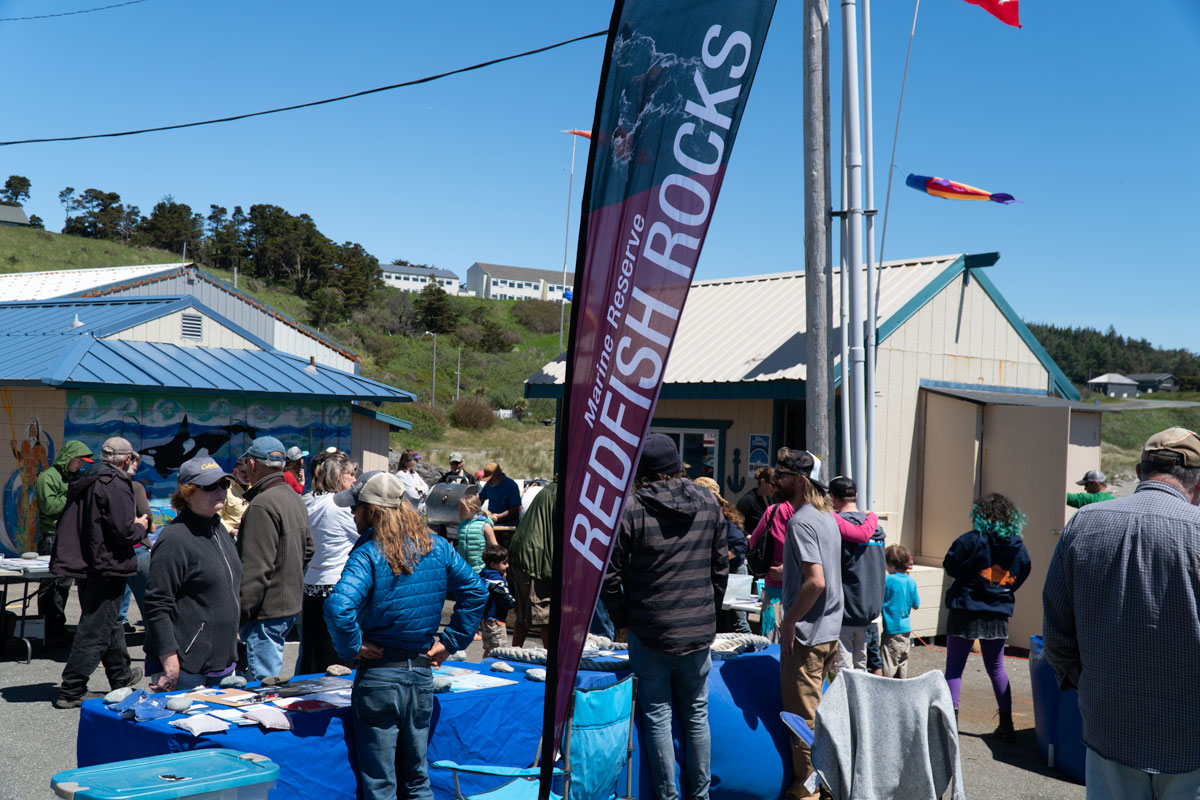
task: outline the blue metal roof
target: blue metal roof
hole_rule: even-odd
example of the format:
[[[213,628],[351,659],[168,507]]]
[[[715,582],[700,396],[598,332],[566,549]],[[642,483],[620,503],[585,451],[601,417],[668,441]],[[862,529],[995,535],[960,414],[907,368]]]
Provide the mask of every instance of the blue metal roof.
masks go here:
[[[365,400],[411,402],[417,397],[400,389],[322,365],[311,367],[307,360],[278,351],[189,297],[131,298],[122,297],[0,303],[0,383],[100,389],[120,387],[173,390],[195,393],[245,394],[259,396],[286,396],[301,395]],[[194,308],[260,346],[262,350],[214,348],[99,338],[185,308]],[[84,324],[70,328],[75,318]]]

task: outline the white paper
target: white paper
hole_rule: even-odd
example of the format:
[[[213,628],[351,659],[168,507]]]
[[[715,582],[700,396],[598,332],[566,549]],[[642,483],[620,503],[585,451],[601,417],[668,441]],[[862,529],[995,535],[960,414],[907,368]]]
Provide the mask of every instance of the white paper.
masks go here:
[[[726,589],[723,598],[723,606],[727,607],[738,601],[742,600],[752,594],[752,588],[753,576],[749,575],[729,574]]]

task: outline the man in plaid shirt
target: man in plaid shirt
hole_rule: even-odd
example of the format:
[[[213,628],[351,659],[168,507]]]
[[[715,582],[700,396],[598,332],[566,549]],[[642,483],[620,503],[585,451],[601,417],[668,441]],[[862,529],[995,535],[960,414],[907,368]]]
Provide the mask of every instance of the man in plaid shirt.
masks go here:
[[[1200,508],[1200,436],[1183,428],[1172,428],[1153,435],[1144,446],[1137,470],[1140,482],[1133,496],[1087,505],[1067,525],[1051,561],[1043,593],[1045,652],[1063,688],[1078,688],[1086,748],[1087,798],[1200,798]]]

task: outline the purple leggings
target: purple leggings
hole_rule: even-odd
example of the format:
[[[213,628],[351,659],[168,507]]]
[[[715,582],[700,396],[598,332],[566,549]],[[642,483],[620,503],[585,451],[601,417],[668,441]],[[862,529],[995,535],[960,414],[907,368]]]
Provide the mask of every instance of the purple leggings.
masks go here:
[[[1003,661],[1005,640],[980,640],[984,664],[989,676],[1000,711],[1010,711],[1012,702],[1009,680],[1005,670]],[[950,689],[954,708],[958,710],[962,685],[962,676],[971,648],[972,640],[954,636],[948,636],[945,676]]]

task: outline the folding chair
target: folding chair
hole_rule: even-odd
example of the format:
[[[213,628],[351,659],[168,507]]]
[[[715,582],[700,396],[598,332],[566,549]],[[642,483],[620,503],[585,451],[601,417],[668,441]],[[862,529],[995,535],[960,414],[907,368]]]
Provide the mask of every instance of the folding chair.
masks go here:
[[[568,721],[563,737],[561,766],[554,768],[553,775],[563,781],[562,795],[552,792],[551,797],[557,800],[632,800],[633,707],[636,690],[635,678],[630,676],[614,684],[590,690],[576,689],[573,693]],[[526,768],[483,765],[461,765],[445,760],[434,762],[432,768],[453,770],[456,800],[537,800],[540,751],[532,767]],[[488,791],[464,796],[459,783],[459,772],[510,779]],[[625,773],[626,794],[618,795],[620,774]]]

